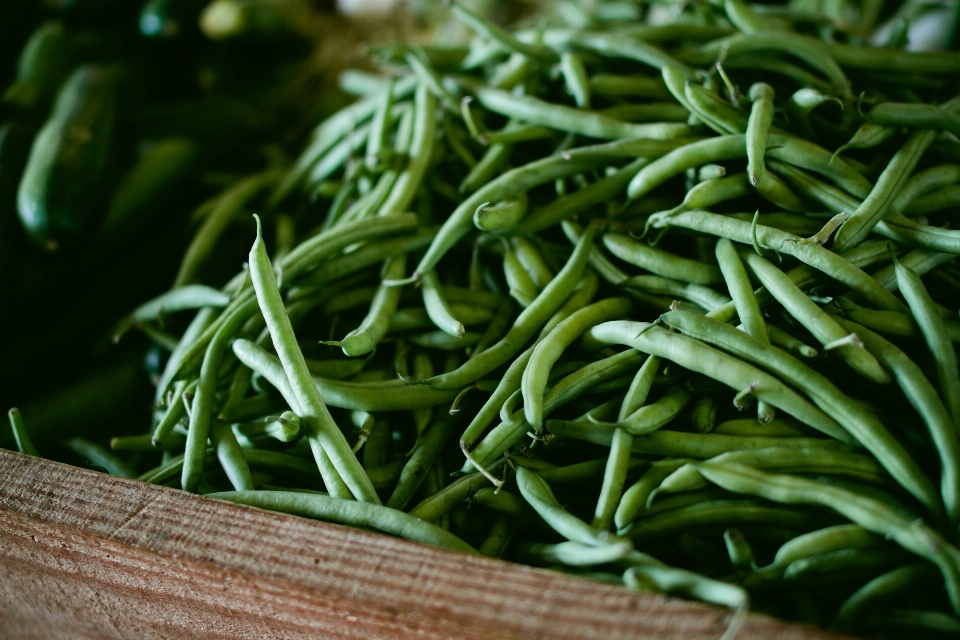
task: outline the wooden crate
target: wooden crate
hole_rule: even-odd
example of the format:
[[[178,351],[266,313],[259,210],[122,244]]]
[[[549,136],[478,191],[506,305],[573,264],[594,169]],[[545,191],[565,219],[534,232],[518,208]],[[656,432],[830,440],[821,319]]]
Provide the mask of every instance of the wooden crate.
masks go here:
[[[723,609],[622,588],[487,558],[464,555],[369,532],[254,509],[0,450],[0,638],[33,639],[271,638],[392,639],[434,638],[522,640],[592,638],[607,640],[649,638],[687,640],[720,638],[731,616]],[[822,640],[841,636],[752,614],[737,637],[741,640]]]

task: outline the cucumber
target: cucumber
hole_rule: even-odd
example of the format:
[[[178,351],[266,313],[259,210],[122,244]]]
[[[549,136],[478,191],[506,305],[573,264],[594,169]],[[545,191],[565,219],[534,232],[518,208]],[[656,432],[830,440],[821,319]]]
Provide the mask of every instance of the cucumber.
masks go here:
[[[189,139],[177,137],[163,140],[157,143],[143,155],[121,181],[114,195],[98,239],[101,245],[108,245],[121,240],[146,225],[161,211],[171,196],[181,193],[185,184],[194,179],[199,153],[197,145]]]
[[[71,42],[62,24],[57,21],[50,21],[42,25],[33,33],[23,49],[18,61],[15,81],[6,91],[0,101],[6,107],[10,107],[23,111],[40,110],[50,103],[69,70],[73,56]]]
[[[7,311],[17,304],[15,297],[16,272],[19,266],[18,255],[21,233],[16,227],[15,216],[17,187],[29,151],[32,138],[36,128],[18,120],[0,124],[0,300],[4,300]],[[12,312],[0,313],[0,334],[6,334],[12,320]]]
[[[119,74],[115,70],[97,66],[81,66],[70,76],[58,94],[53,113],[34,140],[17,195],[17,207],[20,220],[31,239],[49,250],[55,250],[64,245],[77,244],[96,227],[103,212],[103,198],[108,171],[112,159],[114,131],[116,127]]]

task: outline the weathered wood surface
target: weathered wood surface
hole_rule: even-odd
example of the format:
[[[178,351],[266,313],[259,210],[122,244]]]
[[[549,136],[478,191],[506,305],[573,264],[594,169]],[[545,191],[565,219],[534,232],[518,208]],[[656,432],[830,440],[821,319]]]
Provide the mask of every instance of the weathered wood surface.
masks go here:
[[[179,491],[109,476],[0,450],[0,638],[33,639],[271,638],[380,639],[440,638],[521,640],[592,638],[607,640],[649,638],[687,640],[720,638],[731,614],[723,610],[480,557],[470,557],[376,534],[215,501]],[[737,637],[741,640],[817,640],[840,637],[810,628],[790,625],[762,616],[751,616]]]

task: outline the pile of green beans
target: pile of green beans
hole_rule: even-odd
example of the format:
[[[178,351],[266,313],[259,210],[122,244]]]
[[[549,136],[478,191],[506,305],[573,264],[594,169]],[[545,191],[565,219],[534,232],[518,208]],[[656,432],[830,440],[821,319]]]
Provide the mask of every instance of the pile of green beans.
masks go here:
[[[174,288],[130,313],[119,330],[141,330],[170,352],[156,385],[153,424],[141,434],[114,439],[97,466],[139,473],[139,478],[232,502],[367,528],[443,547],[541,565],[630,588],[685,596],[736,610],[725,636],[732,637],[747,610],[857,633],[883,632],[925,637],[960,631],[960,372],[953,342],[960,340],[960,233],[953,217],[960,189],[960,52],[911,53],[894,37],[883,49],[867,45],[879,22],[897,15],[879,0],[820,3],[793,0],[782,7],[728,0],[666,7],[656,3],[598,2],[592,13],[565,1],[532,29],[503,30],[454,1],[450,17],[471,35],[467,46],[399,46],[375,51],[382,75],[358,74],[349,83],[359,99],[317,126],[295,161],[247,177],[226,189],[187,248]],[[235,252],[222,251],[226,224],[247,224],[244,249],[253,246],[242,269]],[[237,269],[227,282],[202,279],[219,255],[233,255]],[[32,452],[28,421],[10,414],[23,451]]]

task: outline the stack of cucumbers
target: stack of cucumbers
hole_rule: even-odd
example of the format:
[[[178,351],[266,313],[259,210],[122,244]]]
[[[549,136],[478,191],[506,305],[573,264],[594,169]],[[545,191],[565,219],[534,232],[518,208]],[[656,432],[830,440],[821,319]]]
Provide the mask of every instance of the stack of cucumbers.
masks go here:
[[[340,86],[356,100],[314,127],[290,162],[277,152],[203,202],[169,289],[131,312],[110,329],[120,343],[148,339],[155,363],[152,418],[129,430],[107,424],[66,446],[95,468],[249,506],[368,528],[437,546],[543,566],[636,589],[689,597],[733,610],[725,635],[732,638],[747,610],[865,635],[928,637],[960,634],[960,373],[954,344],[960,340],[960,230],[960,54],[951,50],[957,11],[914,2],[792,0],[783,6],[720,0],[689,2],[556,2],[528,26],[508,31],[456,0],[445,11],[469,40],[371,48],[375,69],[343,73]],[[40,242],[71,243],[89,214],[56,172],[74,167],[93,177],[113,116],[112,71],[80,67],[68,77],[35,144],[17,194],[19,215]],[[22,451],[35,453],[58,443],[38,439],[27,410],[9,414]],[[50,159],[75,153],[70,123],[82,120],[91,134],[77,166]],[[921,52],[917,29],[933,12],[943,27],[932,51]],[[96,102],[67,97],[96,90]]]
[[[108,324],[145,298],[161,292],[175,276],[178,259],[196,224],[189,217],[196,204],[263,163],[263,145],[301,134],[316,116],[316,99],[304,108],[285,97],[293,70],[301,69],[311,44],[287,29],[279,35],[264,34],[262,25],[250,19],[227,35],[216,31],[217,25],[200,24],[211,4],[202,0],[56,0],[3,0],[0,4],[0,296],[5,301],[0,319],[0,349],[8,366],[17,371],[0,392],[0,399],[7,405],[77,375],[104,351],[93,346]],[[221,0],[219,14],[238,3]],[[269,37],[288,43],[282,48],[271,45]],[[251,76],[243,79],[237,67],[244,67]],[[240,3],[250,10],[260,3]]]

